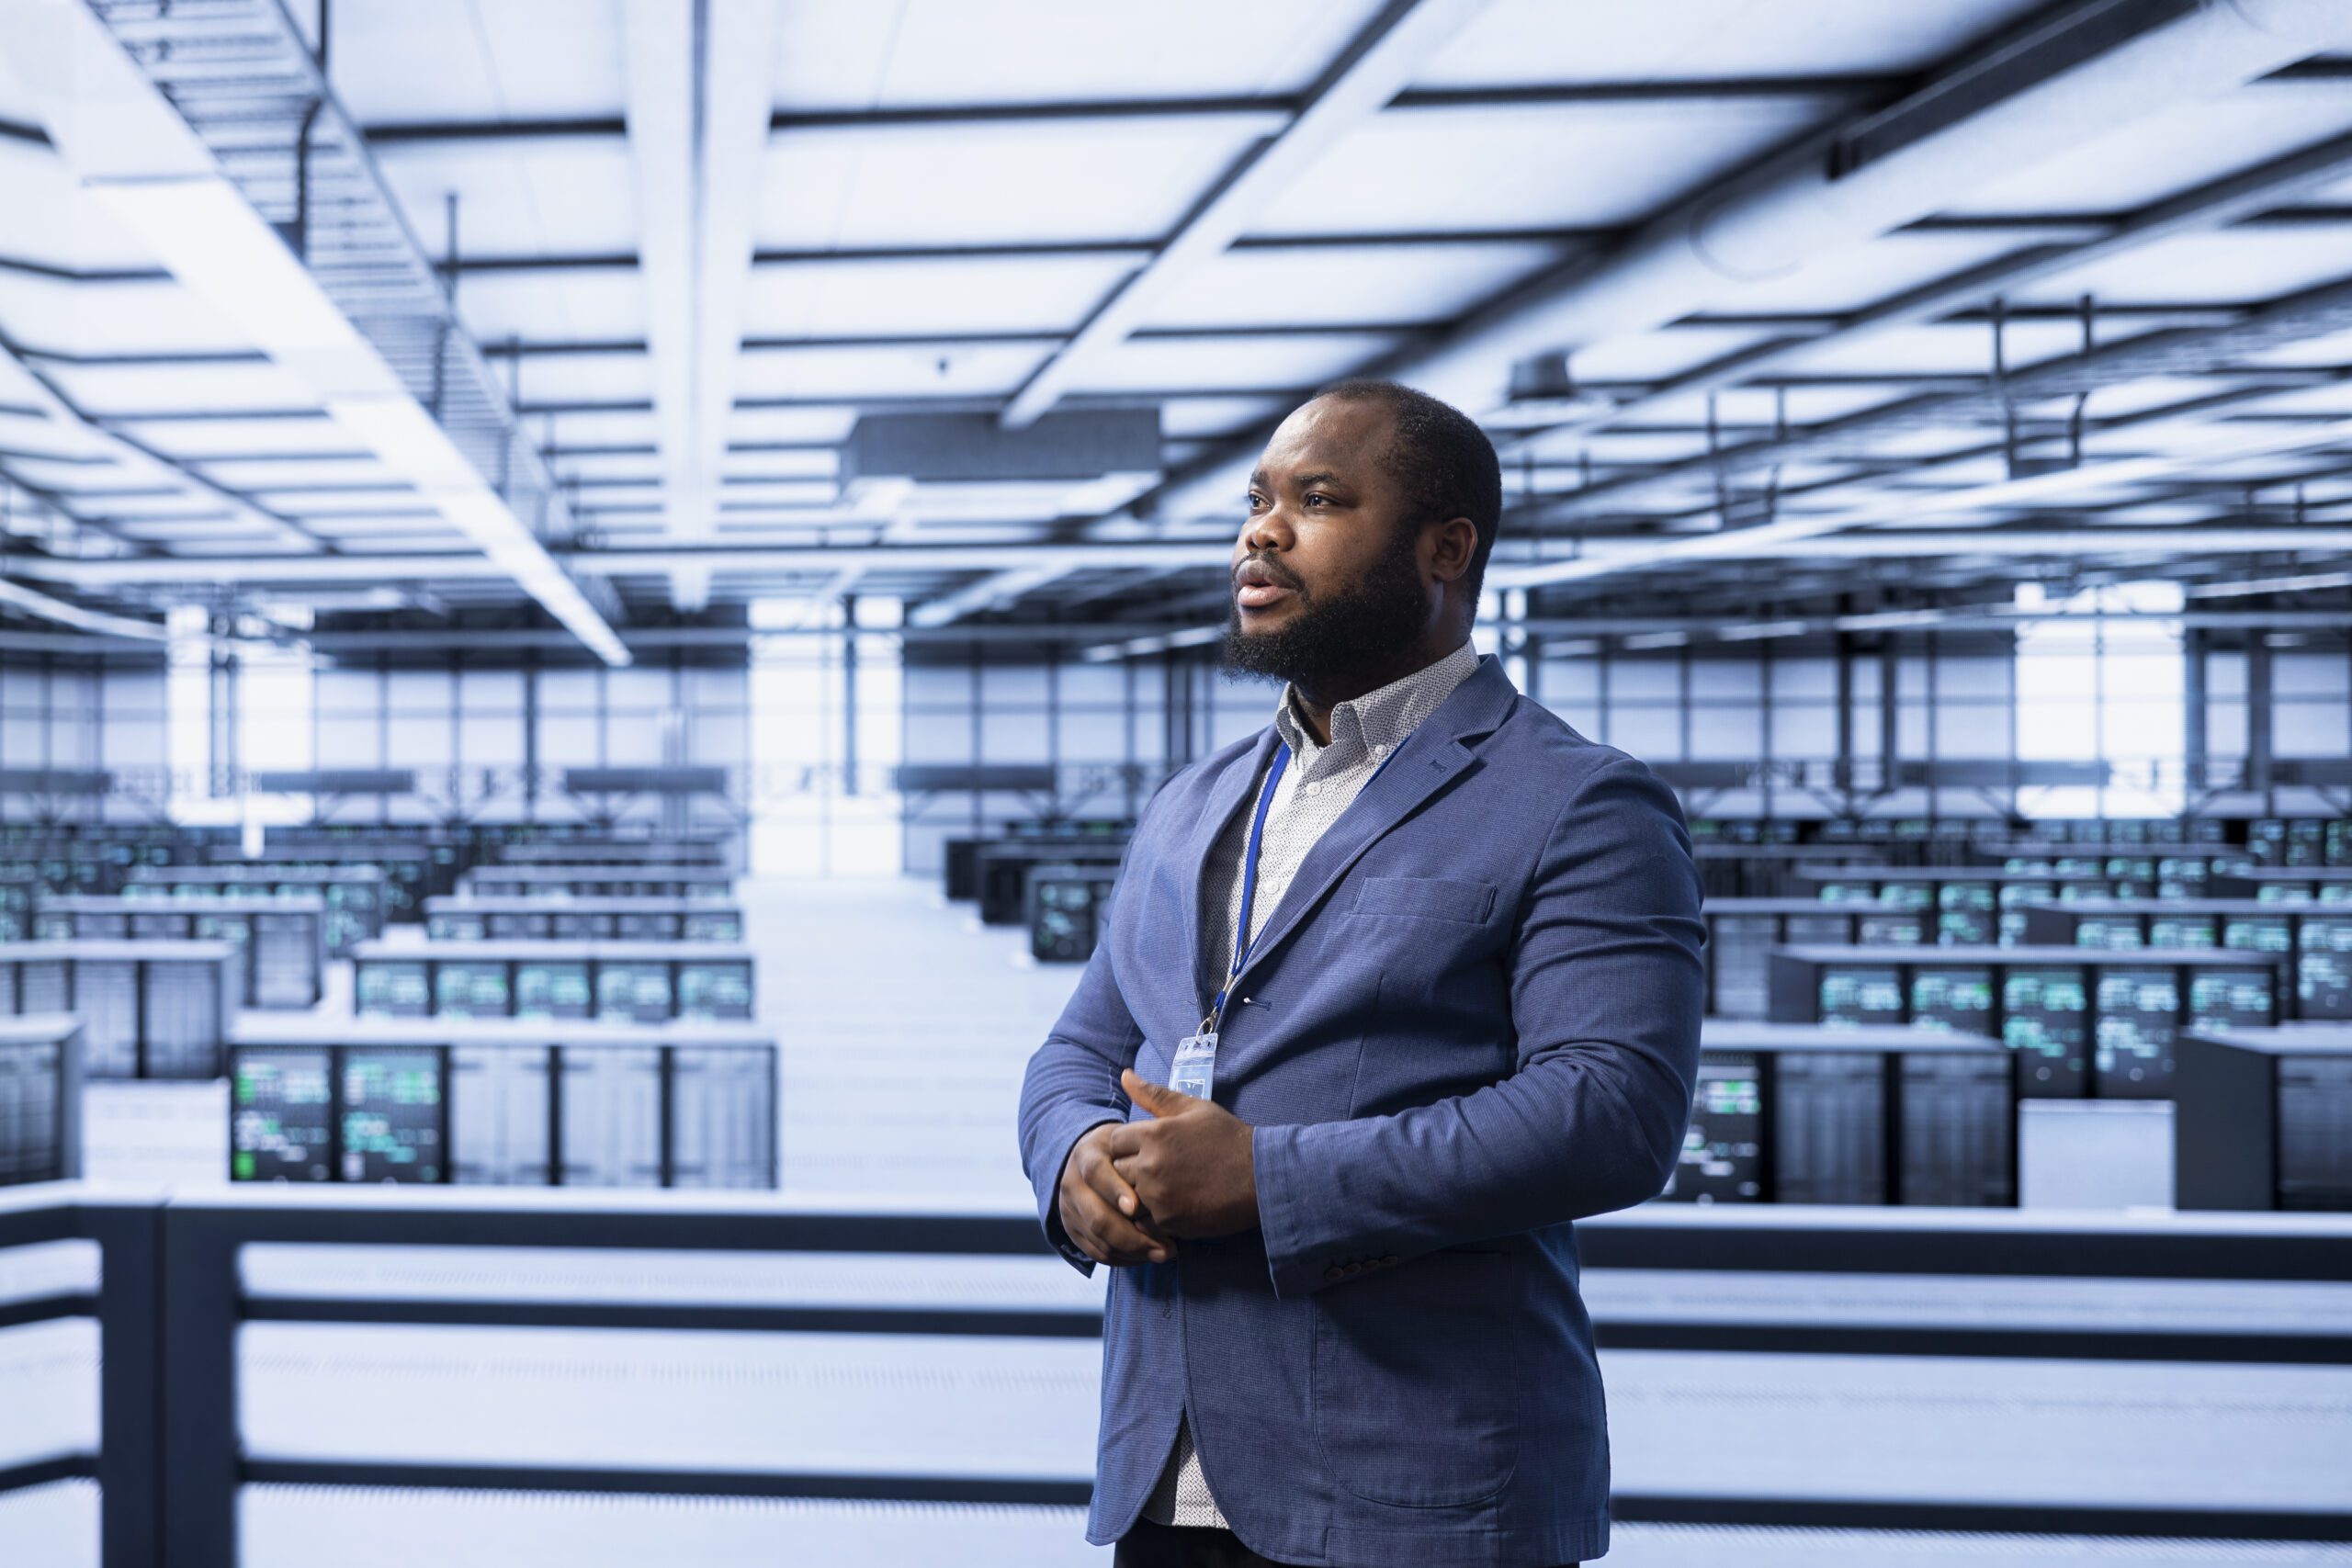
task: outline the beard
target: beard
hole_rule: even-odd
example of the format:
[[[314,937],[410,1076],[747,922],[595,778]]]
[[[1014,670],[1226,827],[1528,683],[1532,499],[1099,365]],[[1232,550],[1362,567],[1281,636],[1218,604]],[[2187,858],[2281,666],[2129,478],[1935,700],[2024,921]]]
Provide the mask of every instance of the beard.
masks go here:
[[[1230,608],[1220,651],[1227,678],[1284,680],[1307,690],[1351,685],[1361,677],[1391,671],[1422,634],[1430,607],[1417,561],[1418,530],[1399,526],[1392,547],[1350,588],[1318,596],[1297,585],[1300,608],[1285,624],[1269,632],[1249,633],[1242,629],[1238,606]]]

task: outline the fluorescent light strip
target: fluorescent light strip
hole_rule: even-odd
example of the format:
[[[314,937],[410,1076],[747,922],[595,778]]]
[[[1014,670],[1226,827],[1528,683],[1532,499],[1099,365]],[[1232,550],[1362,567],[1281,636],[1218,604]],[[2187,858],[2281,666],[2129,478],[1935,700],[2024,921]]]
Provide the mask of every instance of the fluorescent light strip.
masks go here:
[[[203,142],[89,8],[74,4],[14,8],[2,34],[21,83],[39,102],[51,140],[66,166],[185,288],[236,325],[252,343],[317,398],[331,419],[412,485],[448,521],[511,572],[545,609],[608,663],[626,665],[630,656],[618,637],[367,339],[224,174]]]
[[[2287,576],[2234,582],[2212,583],[2189,587],[2185,592],[2189,598],[2219,598],[2249,596],[2267,593],[2320,590],[2352,586],[2352,571],[2334,571]]]
[[[1081,660],[1088,662],[1105,663],[1150,655],[1182,648],[1208,645],[1222,639],[1225,629],[1222,625],[1186,629],[1176,633],[1141,637],[1122,642],[1094,645],[1080,651]]]

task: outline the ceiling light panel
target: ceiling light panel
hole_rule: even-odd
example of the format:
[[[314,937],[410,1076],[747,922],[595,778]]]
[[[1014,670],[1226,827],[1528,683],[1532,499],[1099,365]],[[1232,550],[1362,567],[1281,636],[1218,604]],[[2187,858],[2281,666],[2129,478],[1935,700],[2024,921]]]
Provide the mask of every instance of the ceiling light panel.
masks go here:
[[[937,333],[1066,333],[1077,329],[1103,296],[1146,259],[1148,252],[1138,248],[1104,254],[1023,257],[956,256],[762,262],[754,267],[745,299],[746,336],[785,339],[808,336],[911,335]]]
[[[763,250],[1010,242],[1128,241],[1168,233],[1249,145],[1283,129],[1286,116],[1250,114],[1106,119],[1074,136],[1067,120],[782,131],[771,145],[756,233]]]
[[[2352,101],[2339,82],[2253,81],[2222,95],[2176,104],[2160,116],[2142,118],[2109,134],[2086,141],[2011,174],[2002,174],[1970,190],[1947,209],[1957,214],[2037,212],[2127,212],[2245,168],[2352,130]]]
[[[1884,0],[1677,0],[1668,7],[1648,0],[1581,0],[1566,12],[1554,0],[1496,0],[1481,18],[1417,74],[1417,85],[1465,87],[1529,83],[1680,80],[1860,73],[1912,73],[1928,68],[1983,36],[2037,9],[2045,0],[1942,0],[1937,5],[1887,5]]]
[[[1818,109],[1785,99],[1745,103],[1690,101],[1644,106],[1619,103],[1389,110],[1351,132],[1306,171],[1253,228],[1261,235],[1623,225],[1634,223],[1682,190],[1703,185],[1775,147],[1815,121]]]
[[[1093,0],[901,0],[900,5],[798,5],[787,12],[776,83],[778,104],[799,109],[849,109],[972,102],[1032,103],[1302,93],[1379,8],[1377,0],[1185,0],[1182,28],[1170,28],[1156,7],[1098,4]],[[1038,38],[1055,40],[1051,49],[1034,47]]]
[[[1298,389],[1339,378],[1396,345],[1394,334],[1334,333],[1293,336],[1238,337],[1131,338],[1104,352],[1072,389],[1078,392],[1125,393],[1185,389]]]
[[[2352,222],[2305,226],[2242,228],[2165,239],[2031,284],[2017,291],[2016,303],[2071,307],[2087,293],[2102,307],[2137,303],[2250,304],[2262,302],[2335,281],[2344,276],[2346,255],[2352,255]]]
[[[458,255],[476,259],[635,253],[639,245],[638,206],[613,197],[629,188],[632,160],[624,137],[566,137],[537,140],[503,138],[475,141],[390,141],[378,153],[385,179],[406,210],[410,225],[434,254],[447,254],[447,198],[454,194],[458,205]]]
[[[1577,253],[1572,244],[1529,241],[1464,242],[1452,243],[1343,244],[1270,248],[1244,246],[1226,251],[1175,282],[1142,323],[1148,328],[1307,328],[1333,324],[1412,324],[1453,320],[1526,276],[1563,263]]]

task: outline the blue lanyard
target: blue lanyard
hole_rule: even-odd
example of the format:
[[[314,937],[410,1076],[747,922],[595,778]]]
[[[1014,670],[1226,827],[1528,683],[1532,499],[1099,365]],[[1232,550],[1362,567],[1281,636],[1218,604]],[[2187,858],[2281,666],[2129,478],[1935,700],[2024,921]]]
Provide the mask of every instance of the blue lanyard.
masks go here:
[[[1220,1020],[1231,987],[1244,967],[1255,940],[1251,927],[1251,913],[1266,822],[1279,785],[1293,753],[1286,741],[1279,744],[1257,806],[1246,849],[1240,905],[1236,928],[1233,956],[1225,984],[1217,992],[1210,1017],[1212,1030]]]

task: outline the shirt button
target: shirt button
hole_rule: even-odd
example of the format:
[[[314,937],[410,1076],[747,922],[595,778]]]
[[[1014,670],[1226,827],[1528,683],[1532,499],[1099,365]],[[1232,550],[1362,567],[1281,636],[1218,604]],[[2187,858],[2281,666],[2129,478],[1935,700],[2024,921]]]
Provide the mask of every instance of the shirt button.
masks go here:
[[[1305,794],[1310,797],[1319,795],[1322,786],[1319,783],[1308,783],[1305,788]]]

